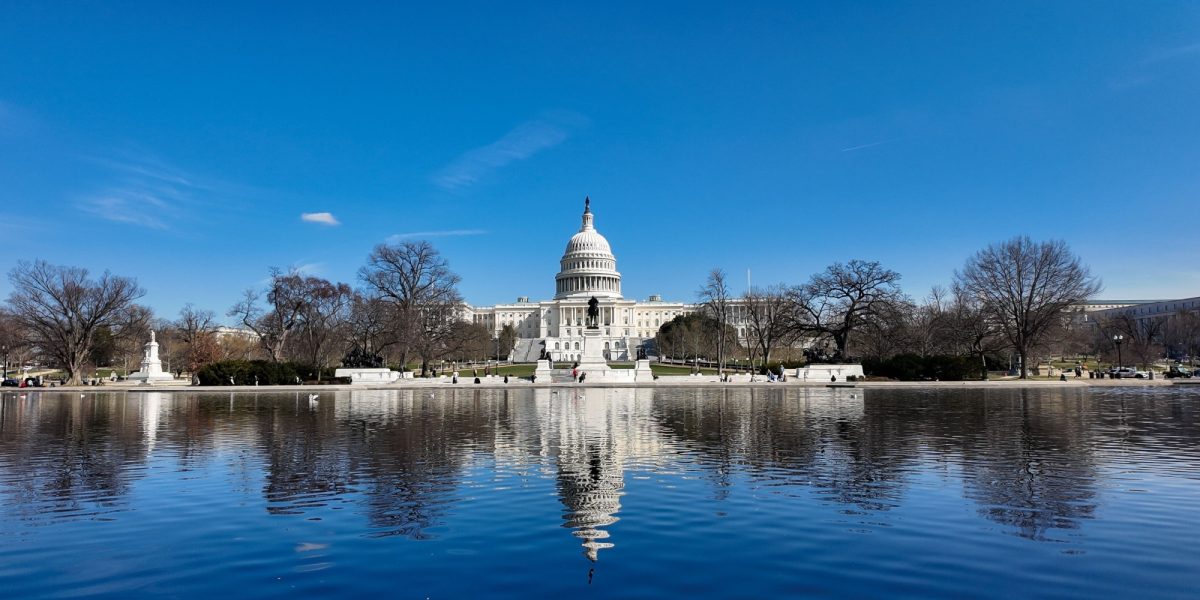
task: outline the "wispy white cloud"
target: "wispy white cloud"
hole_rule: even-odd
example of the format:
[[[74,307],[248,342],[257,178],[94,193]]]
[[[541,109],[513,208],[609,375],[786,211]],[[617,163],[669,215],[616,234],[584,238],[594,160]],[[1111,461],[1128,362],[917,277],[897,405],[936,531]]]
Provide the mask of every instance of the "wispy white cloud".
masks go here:
[[[326,271],[326,263],[322,262],[297,262],[284,269],[284,273],[295,273],[307,277],[321,277]],[[266,286],[272,282],[272,277],[269,275],[257,280],[257,286]]]
[[[410,239],[416,239],[437,237],[466,236],[483,235],[487,233],[485,230],[465,229],[461,230],[426,231],[402,233],[395,234],[387,237],[386,242],[393,243]]]
[[[1151,84],[1170,74],[1173,69],[1178,68],[1173,64],[1177,61],[1193,58],[1200,58],[1200,41],[1162,49],[1148,53],[1139,61],[1131,65],[1125,72],[1108,79],[1107,85],[1110,90],[1121,92],[1138,88]]]
[[[93,158],[92,161],[108,169],[112,180],[76,199],[75,206],[86,215],[118,223],[157,229],[169,229],[174,222],[185,214],[187,207],[196,203],[196,193],[207,187],[185,172],[149,156],[130,156],[119,158]]]
[[[319,212],[317,213],[301,213],[301,219],[306,222],[318,223],[329,226],[336,226],[341,224],[330,212]]]
[[[1142,62],[1144,64],[1151,64],[1181,58],[1192,56],[1200,56],[1200,41],[1188,44],[1169,48],[1149,54]]]
[[[888,139],[886,140],[878,141],[864,144],[847,147],[841,149],[840,152],[850,152],[869,148],[887,144],[897,141],[896,139]]]
[[[325,271],[325,264],[321,262],[311,262],[294,265],[293,264],[292,269],[299,274],[306,276],[317,276],[323,274]]]
[[[573,113],[558,112],[547,114],[519,125],[494,142],[466,152],[433,175],[433,182],[444,189],[459,190],[473,185],[496,170],[514,162],[524,160],[538,153],[563,143],[578,128],[587,123],[586,117]]]
[[[30,112],[4,100],[0,100],[0,135],[10,136],[22,138],[28,138],[36,134],[41,124],[38,118]]]

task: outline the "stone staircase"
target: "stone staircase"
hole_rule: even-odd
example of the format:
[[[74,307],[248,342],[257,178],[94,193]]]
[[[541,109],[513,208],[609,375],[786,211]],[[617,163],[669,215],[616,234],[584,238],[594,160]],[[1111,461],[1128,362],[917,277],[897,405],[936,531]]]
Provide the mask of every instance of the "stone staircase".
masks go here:
[[[510,356],[509,362],[514,363],[532,363],[538,360],[545,343],[541,340],[525,339],[518,339],[515,347]]]

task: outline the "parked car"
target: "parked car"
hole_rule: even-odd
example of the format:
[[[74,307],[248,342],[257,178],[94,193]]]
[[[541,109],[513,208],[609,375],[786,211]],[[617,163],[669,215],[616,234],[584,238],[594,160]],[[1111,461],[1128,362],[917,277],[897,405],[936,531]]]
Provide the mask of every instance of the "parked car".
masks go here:
[[[1114,378],[1146,378],[1146,372],[1140,372],[1131,367],[1118,367],[1110,370]]]
[[[19,387],[19,380],[9,378],[2,381],[0,381],[0,387]]]
[[[1172,365],[1165,373],[1166,378],[1193,378],[1194,372],[1180,365]]]

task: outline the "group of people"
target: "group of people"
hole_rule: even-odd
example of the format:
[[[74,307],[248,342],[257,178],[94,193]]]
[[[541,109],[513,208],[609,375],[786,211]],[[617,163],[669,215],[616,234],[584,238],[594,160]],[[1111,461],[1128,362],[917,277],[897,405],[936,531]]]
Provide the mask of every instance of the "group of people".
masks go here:
[[[584,382],[587,373],[579,371],[578,367],[578,363],[573,367],[571,372],[572,378],[576,383],[580,383]]]
[[[478,375],[477,371],[473,370],[473,384],[480,384],[482,383],[481,379]],[[451,382],[453,384],[457,384],[459,381],[459,374],[456,370],[452,373]],[[503,383],[508,384],[509,382],[509,375],[505,374],[503,378]],[[436,371],[434,375],[436,378]]]

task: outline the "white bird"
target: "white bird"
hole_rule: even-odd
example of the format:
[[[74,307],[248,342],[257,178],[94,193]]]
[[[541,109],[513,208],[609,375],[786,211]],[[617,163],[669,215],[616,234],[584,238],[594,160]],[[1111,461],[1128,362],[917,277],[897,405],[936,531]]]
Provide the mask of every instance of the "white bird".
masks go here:
[[[309,401],[315,401],[319,398],[319,394],[310,394],[309,397],[308,396]]]

